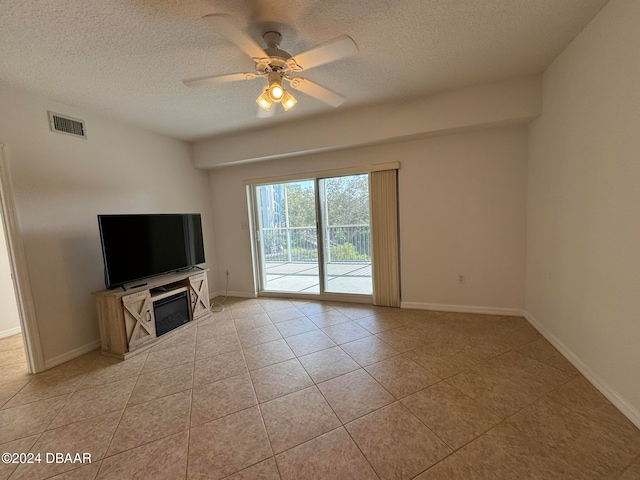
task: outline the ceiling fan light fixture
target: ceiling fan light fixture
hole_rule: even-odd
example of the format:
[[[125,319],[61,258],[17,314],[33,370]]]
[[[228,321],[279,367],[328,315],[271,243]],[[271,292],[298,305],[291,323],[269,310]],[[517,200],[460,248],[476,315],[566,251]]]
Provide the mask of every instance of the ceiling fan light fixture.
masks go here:
[[[277,102],[281,101],[281,100],[283,96],[284,90],[280,82],[272,82],[269,87],[269,96],[272,101]]]
[[[272,105],[272,101],[268,92],[269,91],[264,91],[256,100],[256,101],[261,108],[267,111],[270,111]]]
[[[280,73],[276,72],[269,73],[268,79],[269,83],[268,88],[268,93],[271,101],[276,102],[280,102],[284,93],[284,89],[282,85],[282,77]]]
[[[287,111],[294,106],[297,102],[297,101],[294,96],[289,93],[288,91],[284,91],[282,97],[282,105],[285,111]]]

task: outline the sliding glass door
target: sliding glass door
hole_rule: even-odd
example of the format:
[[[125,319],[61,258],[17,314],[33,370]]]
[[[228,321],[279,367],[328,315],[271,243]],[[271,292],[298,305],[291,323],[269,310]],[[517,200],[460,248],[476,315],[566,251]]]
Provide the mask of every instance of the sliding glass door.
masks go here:
[[[331,293],[372,294],[368,180],[368,174],[319,179],[320,203],[323,239],[323,264],[325,276],[324,290]]]
[[[318,244],[316,206],[316,190],[314,181],[303,181],[256,186],[255,196],[258,229],[257,236],[260,258],[261,291],[320,293],[320,281],[318,263]]]
[[[364,174],[254,186],[255,235],[259,260],[260,291],[271,292],[320,294],[325,293],[366,294],[372,293],[368,182],[368,175]]]

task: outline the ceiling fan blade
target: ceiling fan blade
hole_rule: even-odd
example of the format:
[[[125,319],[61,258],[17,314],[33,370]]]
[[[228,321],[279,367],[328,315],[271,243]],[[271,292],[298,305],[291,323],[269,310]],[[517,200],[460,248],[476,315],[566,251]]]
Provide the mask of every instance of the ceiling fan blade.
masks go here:
[[[292,61],[304,70],[306,70],[353,55],[358,52],[358,47],[351,37],[347,35],[343,35],[334,39],[314,47],[291,58],[287,63]]]
[[[258,105],[257,118],[269,118],[274,116],[276,111],[276,105],[274,104],[269,111],[264,110],[264,109],[259,106]]]
[[[248,72],[241,72],[243,73],[238,73],[219,75],[215,75],[191,78],[181,80],[187,87],[197,87],[230,82],[245,80],[251,80],[257,77],[256,73]]]
[[[247,54],[250,58],[263,58],[268,56],[264,51],[262,47],[257,43],[247,34],[234,25],[225,15],[213,14],[202,17],[214,26],[214,28]]]
[[[290,80],[290,86],[295,89],[319,100],[335,108],[340,106],[344,102],[345,97],[329,89],[302,77],[295,77]]]

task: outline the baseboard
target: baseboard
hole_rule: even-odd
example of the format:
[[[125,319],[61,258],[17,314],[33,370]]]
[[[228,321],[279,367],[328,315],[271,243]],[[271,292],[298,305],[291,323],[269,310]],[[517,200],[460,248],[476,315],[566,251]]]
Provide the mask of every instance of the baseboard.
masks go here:
[[[251,298],[256,298],[256,294],[247,292],[227,291],[229,292],[221,291],[217,291],[215,292],[210,293],[210,298],[212,299],[218,297],[224,297],[226,294],[228,297]]]
[[[101,341],[97,340],[88,344],[52,358],[45,360],[45,369],[49,369],[73,359],[91,351],[98,349],[101,345]]]
[[[443,311],[448,312],[485,314],[511,316],[524,316],[524,311],[520,309],[501,308],[493,307],[466,306],[458,305],[437,304],[416,302],[403,302],[401,304],[401,308],[423,310]]]
[[[529,323],[542,335],[581,373],[624,415],[636,426],[640,429],[640,412],[626,401],[620,394],[598,375],[576,355],[561,341],[551,333],[543,326],[529,313],[525,312],[524,316]]]
[[[3,338],[11,336],[17,334],[21,333],[21,329],[20,326],[18,326],[13,328],[5,330],[0,332],[0,338]]]

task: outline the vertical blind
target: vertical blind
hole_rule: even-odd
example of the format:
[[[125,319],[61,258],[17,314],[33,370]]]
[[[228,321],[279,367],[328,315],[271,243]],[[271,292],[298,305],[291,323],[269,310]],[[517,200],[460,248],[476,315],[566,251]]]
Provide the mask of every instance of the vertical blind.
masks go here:
[[[397,169],[371,172],[369,178],[370,209],[373,291],[373,305],[400,307],[398,222],[397,183]]]

